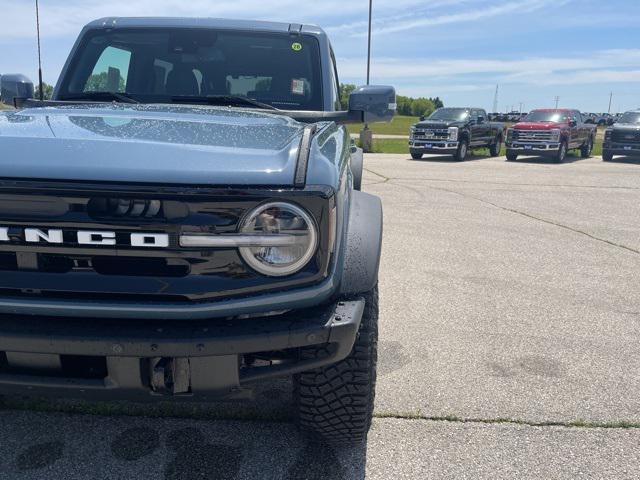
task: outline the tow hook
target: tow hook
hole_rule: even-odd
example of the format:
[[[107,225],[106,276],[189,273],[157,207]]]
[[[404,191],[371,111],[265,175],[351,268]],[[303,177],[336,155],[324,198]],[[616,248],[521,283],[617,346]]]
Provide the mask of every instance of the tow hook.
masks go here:
[[[150,381],[152,391],[158,394],[165,395],[175,395],[190,393],[190,386],[191,372],[189,358],[171,358],[163,357],[161,358],[153,358],[150,362]]]

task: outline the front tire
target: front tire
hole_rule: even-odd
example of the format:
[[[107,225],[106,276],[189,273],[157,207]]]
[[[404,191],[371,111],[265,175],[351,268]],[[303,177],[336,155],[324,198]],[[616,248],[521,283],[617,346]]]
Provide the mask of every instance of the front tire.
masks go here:
[[[557,153],[556,154],[554,158],[556,162],[560,164],[564,162],[566,158],[568,150],[568,146],[566,142],[562,142]]]
[[[499,156],[502,148],[502,138],[503,137],[499,136],[495,139],[495,141],[489,148],[490,155],[491,157],[495,157]]]
[[[603,161],[608,162],[614,161],[613,160],[614,156],[613,153],[612,153],[608,151],[603,151],[602,157]]]
[[[364,294],[365,306],[362,321],[353,349],[349,356],[340,362],[308,372],[304,372],[294,377],[294,406],[297,410],[297,425],[310,436],[330,445],[359,445],[365,442],[373,418],[377,365],[378,321],[378,286]],[[324,353],[327,347],[315,347],[302,350],[301,358],[316,358]]]
[[[507,161],[516,161],[518,157],[518,154],[514,152],[510,151],[507,151],[506,157]]]
[[[411,157],[415,160],[419,160],[423,158],[423,154],[419,152],[413,151],[411,151]]]
[[[594,138],[590,137],[589,138],[585,144],[581,147],[581,154],[582,158],[590,158],[593,150],[593,139]]]
[[[463,139],[460,143],[456,152],[453,157],[455,161],[462,162],[466,160],[468,152],[469,146],[467,139]]]

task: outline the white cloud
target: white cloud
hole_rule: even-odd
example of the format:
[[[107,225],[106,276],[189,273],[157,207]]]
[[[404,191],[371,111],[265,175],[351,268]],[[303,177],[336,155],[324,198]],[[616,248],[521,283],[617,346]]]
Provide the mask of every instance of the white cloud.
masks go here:
[[[469,8],[462,12],[429,16],[429,11],[416,11],[399,16],[392,16],[376,22],[374,29],[376,35],[394,33],[420,28],[478,21],[484,19],[516,13],[521,15],[552,6],[557,9],[573,0],[520,0],[501,3],[484,8]],[[354,31],[352,36],[361,36],[366,33],[362,30],[367,26],[367,22],[357,22],[327,29],[332,32]],[[467,3],[463,0],[450,0],[449,5]]]

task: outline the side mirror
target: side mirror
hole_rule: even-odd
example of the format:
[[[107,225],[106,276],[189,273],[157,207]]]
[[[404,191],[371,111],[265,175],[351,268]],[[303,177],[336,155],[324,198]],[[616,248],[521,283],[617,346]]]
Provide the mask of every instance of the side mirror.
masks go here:
[[[26,76],[19,74],[5,74],[0,79],[0,100],[4,103],[10,105],[14,105],[16,97],[19,99],[34,98],[34,84]]]
[[[478,116],[477,119],[477,123],[480,124],[484,123],[485,121],[485,117],[481,116]]]
[[[575,127],[577,126],[577,122],[574,120],[570,120],[569,122],[569,126],[571,127]]]
[[[419,117],[419,119],[421,122],[426,120],[426,117],[423,115]]]
[[[360,86],[349,96],[349,113],[354,114],[362,115],[362,122],[366,123],[383,122],[387,122],[392,120],[397,110],[396,97],[396,93],[394,87],[388,86],[371,86]]]

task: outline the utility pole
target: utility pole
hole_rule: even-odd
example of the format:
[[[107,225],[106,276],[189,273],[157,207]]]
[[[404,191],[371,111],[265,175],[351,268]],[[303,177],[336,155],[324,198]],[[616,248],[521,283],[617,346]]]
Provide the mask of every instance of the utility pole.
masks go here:
[[[611,92],[610,95],[609,105],[608,110],[608,114],[611,114],[611,108],[612,104],[613,92]]]
[[[523,105],[524,105],[521,101],[519,105],[520,106],[519,113],[522,114],[523,110]]]
[[[555,99],[555,109],[558,109],[560,97],[558,96],[556,96]]]
[[[372,26],[372,6],[373,0],[369,0],[369,10],[368,33],[367,67],[367,77],[366,84],[370,86],[371,57],[371,48]],[[369,153],[373,152],[373,134],[366,122],[363,129],[360,133],[360,142],[364,152]]]
[[[44,100],[43,81],[42,73],[41,54],[40,30],[39,13],[39,4],[37,0],[35,2],[36,10],[37,38],[38,60],[39,87],[39,98],[42,102]]]
[[[493,107],[493,111],[494,113],[498,113],[498,108],[499,90],[499,85],[496,85],[496,89],[494,98]]]

